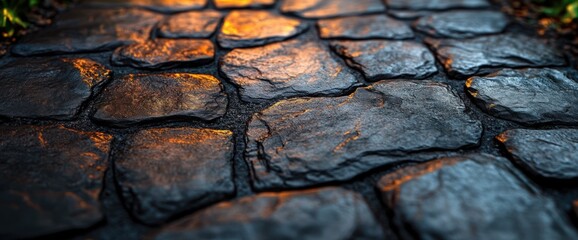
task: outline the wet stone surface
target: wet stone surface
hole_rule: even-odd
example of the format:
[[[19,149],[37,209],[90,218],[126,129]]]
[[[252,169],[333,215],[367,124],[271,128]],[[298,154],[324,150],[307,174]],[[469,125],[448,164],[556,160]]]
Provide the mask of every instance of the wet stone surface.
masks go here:
[[[402,81],[383,81],[366,88],[361,88],[349,96],[330,98],[299,98],[281,101],[259,113],[253,115],[248,127],[247,138],[246,160],[251,167],[254,187],[258,189],[268,189],[282,187],[303,187],[321,183],[346,180],[376,167],[407,161],[421,161],[433,158],[435,150],[447,150],[456,149],[477,144],[482,132],[482,124],[465,113],[465,106],[459,97],[447,85],[428,81]]]
[[[127,209],[140,221],[150,224],[162,223],[173,216],[189,210],[197,209],[225,198],[233,194],[235,189],[233,181],[231,160],[233,155],[232,131],[220,130],[185,128],[163,128],[157,129],[144,130],[130,136],[126,147],[115,159],[115,176]]]
[[[535,130],[525,129],[516,129],[506,131],[496,138],[502,145],[513,159],[531,173],[541,177],[567,180],[572,179],[578,179],[578,129]]]
[[[213,0],[216,7],[219,8],[252,8],[265,7],[269,7],[276,3],[274,2],[277,0]]]
[[[215,53],[214,47],[212,42],[208,40],[182,39],[157,39],[130,45],[118,48],[112,56],[112,62],[117,65],[126,65],[138,68],[155,69],[165,69],[183,66],[189,67],[195,65],[204,64],[213,61]]]
[[[281,12],[307,18],[325,18],[363,14],[385,12],[385,7],[380,0],[358,0],[354,1],[346,0],[282,0],[281,9],[280,7]]]
[[[98,198],[102,188],[102,178],[107,167],[111,136],[97,132],[83,132],[61,127],[41,127],[27,126],[13,127],[1,126],[0,131],[0,214],[0,239],[16,239],[36,237],[68,230],[81,229],[89,227],[103,220],[103,215]]]
[[[341,188],[324,188],[289,192],[271,193],[263,193],[212,206],[167,226],[152,238],[157,240],[172,239],[305,239],[383,239],[383,233],[361,195]]]
[[[437,58],[444,66],[450,75],[456,77],[461,78],[477,74],[488,73],[492,68],[507,67],[532,67],[561,66],[566,64],[564,57],[559,51],[538,39],[519,34],[505,34],[501,35],[486,36],[469,39],[435,39],[429,38],[424,41],[436,51]]]
[[[71,11],[68,11],[60,15],[54,20],[54,24],[31,34],[27,34],[12,47],[12,53],[25,56],[43,54],[88,52],[97,51],[111,50],[123,45],[145,41],[149,36],[151,31],[155,24],[163,18],[162,15],[143,10],[135,9],[86,9],[78,8]]]
[[[484,8],[490,6],[490,2],[487,0],[383,0],[389,8],[398,9],[423,10],[443,10],[455,8]]]
[[[445,158],[414,166],[399,169],[382,177],[378,185],[384,203],[393,213],[393,222],[399,230],[402,239],[488,239],[576,239],[578,235],[562,213],[557,210],[554,202],[540,194],[535,186],[510,164],[507,160],[489,155],[470,155],[462,157]]]
[[[437,72],[437,68],[435,65],[435,58],[425,45],[415,42],[409,41],[368,40],[370,41],[337,41],[331,42],[331,46],[338,54],[344,58],[349,66],[355,69],[360,70],[367,79],[371,81],[375,81],[385,79],[400,78],[423,79]]]
[[[197,11],[181,13],[172,15],[160,23],[157,29],[159,36],[167,38],[207,38],[213,34],[221,20],[222,16],[220,12],[212,10],[208,10],[204,11]]]
[[[238,87],[242,101],[256,101],[284,97],[337,94],[359,85],[353,72],[331,55],[328,49],[319,43],[304,39],[296,39],[268,45],[262,47],[243,49],[235,49],[224,56],[220,63],[220,71]]]
[[[137,7],[160,12],[166,13],[170,13],[186,11],[204,8],[209,0],[121,0],[123,1],[115,0],[80,0],[81,5],[84,5],[88,7]]]
[[[0,67],[0,116],[23,118],[34,118],[68,120],[75,117],[84,103],[89,99],[97,87],[109,79],[111,72],[103,66],[91,60],[78,58],[74,59],[70,58],[47,58],[43,59],[37,58],[28,59],[24,58],[12,61]],[[21,69],[27,69],[24,74]]]
[[[95,120],[118,126],[125,126],[135,124],[140,122],[171,118],[195,118],[205,120],[213,120],[224,115],[228,101],[220,82],[214,76],[199,74],[177,73],[167,73],[163,74],[132,74],[119,78],[114,79],[110,85],[104,90],[96,105],[96,111],[93,116]]]
[[[419,19],[414,25],[417,30],[435,37],[448,38],[466,38],[484,35],[500,33],[505,29],[508,24],[508,20],[504,13],[496,11],[465,11],[453,11],[433,14]]]
[[[233,10],[225,18],[221,31],[218,36],[218,42],[222,47],[231,48],[258,46],[273,42],[277,42],[294,36],[303,32],[308,28],[307,24],[297,19],[287,17],[262,10]]]
[[[466,83],[467,91],[477,105],[482,109],[494,116],[526,124],[555,123],[578,124],[578,72],[564,72],[557,70],[544,68],[542,69],[505,69],[483,77],[471,77]]]
[[[405,23],[383,15],[369,15],[367,16],[354,16],[319,20],[317,23],[320,37],[326,39],[370,39],[374,38],[383,39],[394,39],[398,40],[403,39],[413,38],[414,34],[410,27]]]

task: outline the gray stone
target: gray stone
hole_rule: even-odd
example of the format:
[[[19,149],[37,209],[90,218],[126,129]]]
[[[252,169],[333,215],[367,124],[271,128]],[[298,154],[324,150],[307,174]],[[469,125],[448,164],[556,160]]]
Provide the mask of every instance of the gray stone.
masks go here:
[[[505,132],[496,137],[512,158],[519,164],[534,175],[546,178],[561,179],[578,179],[578,129],[535,130],[517,129],[513,129]]]
[[[121,47],[116,50],[112,56],[112,62],[117,65],[126,65],[138,68],[155,69],[165,69],[177,67],[192,66],[190,65],[209,63],[214,59],[215,52],[213,44],[210,40],[180,39],[156,39],[145,42],[133,44]]]
[[[155,24],[163,18],[162,15],[143,10],[135,9],[74,9],[59,15],[54,21],[54,24],[38,31],[24,36],[12,48],[12,52],[19,55],[34,55],[43,54],[66,53],[87,52],[111,50],[123,45],[145,41],[149,36],[151,31]]]
[[[477,239],[493,239],[497,240],[522,239],[577,239],[578,235],[566,217],[557,208],[554,202],[543,196],[536,187],[519,172],[505,159],[487,155],[469,155],[461,157],[444,158],[413,166],[402,168],[386,175],[379,182],[378,187],[385,205],[392,211],[393,224],[399,231],[401,239],[446,239],[450,240]]]
[[[197,11],[181,13],[172,15],[160,23],[157,29],[159,36],[167,38],[208,38],[214,33],[222,18],[221,13],[213,10],[206,10],[204,11]]]
[[[486,36],[469,39],[435,39],[429,38],[425,40],[427,44],[435,50],[438,59],[444,66],[449,74],[454,77],[461,78],[477,74],[489,73],[493,68],[514,67],[529,67],[560,66],[566,64],[563,54],[547,45],[540,40],[523,35],[509,34]]]
[[[410,20],[416,19],[422,17],[427,16],[432,14],[432,11],[426,10],[406,10],[392,9],[388,9],[387,13],[392,16],[399,19]]]
[[[182,73],[160,73],[158,74],[131,74],[114,80],[103,92],[96,105],[96,111],[93,116],[95,120],[122,127],[145,121],[149,121],[165,119],[194,118],[205,120],[213,120],[225,114],[228,101],[227,97],[219,80],[210,75]]]
[[[488,0],[384,0],[386,4],[389,8],[398,9],[424,10],[444,10],[454,8],[483,8],[492,6]]]
[[[277,0],[213,0],[216,7],[219,8],[226,8],[224,9],[231,8],[256,8],[269,7],[274,5],[276,1]]]
[[[233,194],[235,190],[232,169],[232,161],[234,146],[232,132],[225,130],[219,130],[184,128],[164,128],[144,130],[130,136],[127,141],[127,145],[115,159],[115,177],[125,204],[133,216],[148,224],[156,224],[161,223],[180,213],[200,208],[223,199]]]
[[[454,11],[438,13],[423,17],[416,21],[414,25],[418,31],[420,31],[435,37],[450,38],[468,38],[483,35],[494,34],[502,32],[507,26],[509,22],[508,18],[503,13],[496,11],[468,11],[463,10],[459,11]]]
[[[331,187],[325,188],[290,192],[270,193],[263,193],[253,196],[244,197],[230,202],[224,202],[202,210],[190,216],[162,228],[152,239],[162,240],[177,239],[301,239],[305,240],[326,239],[384,239],[383,232],[363,198],[358,194],[344,189]]]
[[[299,39],[271,44],[261,47],[246,49],[235,49],[224,56],[220,63],[220,71],[238,87],[242,101],[257,101],[265,99],[281,98],[298,96],[339,94],[355,86],[359,85],[353,72],[335,59],[325,47],[316,41]]]
[[[578,74],[574,72],[563,72],[553,69],[505,69],[483,77],[471,77],[466,83],[467,91],[477,105],[485,111],[494,116],[527,124],[555,123],[578,124]]]
[[[319,20],[317,24],[319,31],[320,37],[326,39],[367,39],[371,38],[388,39],[404,39],[413,38],[414,34],[410,27],[405,23],[383,15],[370,15],[366,16],[354,16]]]
[[[186,11],[194,10],[204,8],[207,4],[208,0],[80,0],[80,4],[84,6],[91,7],[103,7],[107,8],[114,7],[120,8],[121,7],[132,8],[136,7],[166,13],[170,13]]]
[[[370,87],[360,88],[351,95],[342,97],[298,98],[281,101],[253,116],[248,125],[247,140],[245,158],[252,170],[253,185],[257,189],[303,187],[322,183],[347,180],[376,167],[407,161],[424,161],[446,153],[446,150],[453,150],[477,144],[482,134],[482,124],[465,113],[466,109],[462,101],[448,85],[427,81],[417,81],[402,80],[379,82]]]
[[[9,127],[1,126],[0,134],[0,239],[17,239],[37,237],[72,230],[88,228],[101,221],[103,216],[98,198],[101,192],[103,176],[108,164],[108,157],[112,136],[97,132],[83,132],[62,127],[43,127],[29,126]]]
[[[0,67],[0,116],[26,118],[33,118],[67,120],[73,119],[78,113],[82,105],[92,96],[95,89],[110,78],[111,72],[100,64],[88,59],[56,58],[31,58],[21,58],[10,62]]]
[[[373,81],[395,78],[401,78],[422,79],[438,72],[437,67],[435,65],[435,58],[425,45],[420,43],[409,41],[366,40],[368,41],[335,41],[331,43],[332,48],[341,56],[345,59],[347,64],[353,68],[361,71],[368,80]]]
[[[381,1],[382,0],[358,0],[354,1],[348,0],[282,0],[281,8],[281,12],[295,15],[306,18],[325,18],[363,14],[385,12],[385,7]]]

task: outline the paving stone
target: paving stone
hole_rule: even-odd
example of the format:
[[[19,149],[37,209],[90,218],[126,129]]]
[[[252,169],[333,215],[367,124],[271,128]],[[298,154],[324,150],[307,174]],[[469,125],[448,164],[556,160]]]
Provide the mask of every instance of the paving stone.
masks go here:
[[[578,179],[578,129],[535,130],[519,129],[514,129],[505,132],[496,137],[512,158],[519,164],[534,175],[546,178],[561,179]]]
[[[177,67],[186,67],[197,64],[210,63],[214,58],[215,52],[213,44],[210,40],[180,39],[156,39],[145,42],[133,44],[118,48],[112,56],[112,62],[117,65],[126,66],[130,66],[138,68],[155,69],[165,69]]]
[[[19,58],[0,67],[0,116],[10,117],[67,120],[73,119],[80,110],[81,106],[93,95],[93,90],[109,79],[112,72],[100,64],[88,59],[59,58]]]
[[[427,16],[432,14],[432,11],[426,10],[406,10],[392,9],[388,9],[387,13],[392,16],[399,19],[410,20],[416,19],[422,17]]]
[[[197,11],[181,13],[172,15],[165,20],[161,22],[157,28],[158,35],[167,38],[208,38],[214,33],[221,20],[222,16],[218,11],[210,10],[206,10],[204,11]]]
[[[489,73],[493,68],[514,67],[530,67],[553,66],[560,66],[566,64],[563,54],[555,49],[550,47],[540,40],[523,35],[509,34],[502,35],[486,36],[469,39],[436,39],[428,38],[424,41],[436,51],[437,56],[451,76],[461,78],[477,74]]]
[[[435,58],[425,45],[420,43],[408,41],[367,40],[369,41],[337,41],[331,42],[331,47],[341,56],[345,59],[347,64],[353,68],[361,71],[366,78],[371,81],[375,81],[383,79],[400,78],[423,79],[437,72],[437,68],[435,65]]]
[[[275,4],[275,0],[214,0],[214,3],[217,8],[253,8],[270,7]]]
[[[363,14],[372,13],[379,13],[385,11],[385,7],[380,0],[358,0],[354,1],[346,0],[282,0],[281,9],[280,7],[281,12],[295,15],[306,18],[325,18]]]
[[[510,164],[507,160],[489,155],[468,155],[463,157],[445,158],[414,166],[406,167],[386,175],[380,180],[378,186],[385,204],[392,212],[393,223],[400,234],[401,239],[507,239],[577,239],[578,234],[563,214],[558,211],[554,202],[541,195],[537,188]]]
[[[492,6],[488,0],[385,0],[387,7],[394,9],[400,9],[423,10],[444,10],[454,8],[483,8]]]
[[[438,13],[421,18],[414,24],[417,30],[428,34],[435,37],[450,38],[468,38],[483,35],[494,34],[502,32],[507,26],[509,22],[507,17],[503,13],[496,11],[481,11],[461,10],[459,11],[454,11]]]
[[[145,41],[149,36],[154,25],[164,17],[162,15],[143,10],[135,9],[78,9],[78,8],[61,14],[54,20],[54,24],[38,31],[24,36],[12,47],[12,52],[19,55],[30,55],[64,53],[90,52],[111,50],[123,45]]]
[[[225,18],[224,22],[218,37],[218,41],[221,46],[228,48],[247,47],[263,45],[268,43],[281,41],[299,34],[303,32],[308,28],[307,24],[297,19],[287,17],[263,10],[233,10]]]
[[[99,7],[137,7],[160,12],[166,13],[170,13],[186,11],[194,10],[204,8],[207,4],[208,0],[121,0],[123,1],[115,0],[81,0],[79,4],[92,7],[94,6]]]
[[[383,15],[369,15],[367,16],[354,16],[319,20],[317,24],[321,38],[330,39],[340,38],[347,39],[366,39],[370,38],[391,39],[404,39],[413,38],[414,34],[410,27],[405,23]]]
[[[261,47],[246,49],[235,49],[224,56],[220,63],[220,71],[238,87],[242,101],[256,101],[267,99],[312,95],[323,95],[338,94],[359,85],[353,72],[335,59],[324,46],[315,41],[304,39],[295,39],[288,41],[271,44]]]
[[[169,225],[160,230],[153,238],[158,240],[165,239],[302,239],[306,240],[321,239],[384,239],[381,227],[377,222],[365,201],[359,194],[339,188],[329,187],[325,188],[290,192],[266,193],[245,197],[228,202],[224,202],[202,210],[190,216]]]
[[[477,105],[485,111],[494,116],[526,124],[557,123],[578,124],[578,74],[574,72],[563,72],[553,69],[543,68],[545,69],[505,69],[483,77],[471,77],[466,83],[467,91]]]
[[[162,73],[158,74],[131,74],[114,80],[103,92],[101,97],[97,103],[93,119],[117,126],[126,126],[145,121],[150,121],[163,119],[194,118],[205,120],[213,120],[224,115],[228,101],[219,80],[209,75],[181,73]]]
[[[115,160],[115,176],[123,199],[131,214],[141,221],[150,224],[156,224],[161,223],[177,214],[196,209],[223,199],[233,194],[235,190],[232,169],[232,161],[234,146],[232,132],[225,130],[197,129],[188,128],[165,128],[144,130],[130,136],[127,141],[127,145]]]
[[[0,227],[0,239],[17,239],[37,237],[64,231],[87,228],[101,221],[103,216],[98,198],[102,188],[102,180],[107,167],[111,136],[97,132],[83,132],[62,127],[45,127],[25,126],[13,127],[1,126],[0,131]]]
[[[424,161],[451,150],[477,144],[482,132],[481,123],[467,115],[465,106],[457,95],[448,85],[427,81],[383,81],[366,88],[360,88],[351,95],[342,97],[298,98],[281,101],[253,116],[248,125],[246,153],[245,157],[252,170],[253,184],[256,189],[303,187],[321,183],[347,180],[371,169],[389,164],[407,161]]]

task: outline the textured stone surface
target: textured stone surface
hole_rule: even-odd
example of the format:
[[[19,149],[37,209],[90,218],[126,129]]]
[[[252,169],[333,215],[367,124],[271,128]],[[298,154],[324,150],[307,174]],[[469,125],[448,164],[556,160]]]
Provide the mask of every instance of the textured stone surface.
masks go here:
[[[334,187],[290,192],[270,193],[263,193],[253,196],[244,197],[230,202],[224,202],[210,207],[169,225],[161,230],[153,239],[276,239],[302,239],[306,240],[323,239],[383,239],[383,233],[364,200],[359,194],[339,188]]]
[[[245,8],[252,7],[250,8],[259,7],[269,7],[273,5],[273,3],[274,5],[276,0],[214,0],[214,3],[217,8]]]
[[[105,89],[96,105],[96,111],[92,117],[96,120],[119,126],[124,126],[141,122],[168,118],[191,117],[206,120],[213,120],[224,115],[226,110],[228,100],[219,81],[211,75],[180,73],[165,73],[163,74],[132,74],[116,79]]]
[[[120,46],[132,43],[145,41],[149,36],[152,29],[155,24],[162,19],[162,15],[152,13],[148,11],[135,9],[87,9],[77,8],[60,15],[55,19],[55,23],[50,26],[22,37],[17,44],[12,47],[12,52],[19,55],[32,55],[54,53],[69,53],[110,50],[114,49]]]
[[[387,13],[392,16],[399,19],[410,20],[416,19],[422,17],[427,16],[432,14],[432,11],[426,10],[406,10],[392,9],[388,9]]]
[[[565,64],[564,56],[558,51],[543,43],[541,40],[523,35],[507,34],[501,35],[487,36],[470,39],[443,39],[441,40],[429,38],[425,40],[436,52],[438,59],[444,66],[449,74],[455,77],[464,77],[488,72],[488,68],[507,67],[529,67],[552,66],[560,66]]]
[[[246,47],[262,45],[268,43],[280,41],[291,37],[301,33],[307,29],[308,25],[300,20],[279,15],[268,11],[260,10],[233,10],[225,17],[224,22],[218,37],[218,41],[220,45],[227,48]]]
[[[164,69],[182,66],[190,66],[196,64],[201,64],[211,62],[214,58],[215,52],[213,44],[210,40],[178,39],[156,39],[149,41],[130,45],[118,48],[114,53],[112,57],[112,62],[117,65],[126,65],[138,68],[157,69]]]
[[[151,224],[160,223],[175,215],[185,211],[199,208],[223,199],[234,193],[235,187],[233,181],[232,168],[233,144],[231,131],[219,130],[184,128],[164,128],[144,130],[130,136],[124,149],[115,160],[115,171],[116,179],[126,206],[134,216],[143,222]]]
[[[502,32],[508,24],[508,20],[504,13],[496,11],[468,11],[463,10],[459,11],[453,11],[433,14],[426,17],[421,18],[414,24],[417,30],[421,31],[435,37],[452,38],[465,38],[498,33]]]
[[[437,72],[437,68],[435,65],[435,58],[425,45],[420,43],[408,41],[367,40],[369,41],[337,41],[331,42],[332,48],[341,56],[345,59],[348,65],[361,71],[367,79],[373,81],[392,78],[400,78],[423,79]]]
[[[406,161],[423,161],[432,156],[427,152],[437,150],[456,149],[477,144],[482,132],[481,123],[465,114],[465,106],[459,97],[447,85],[428,81],[405,81],[383,81],[366,88],[361,88],[349,96],[330,98],[300,98],[284,100],[254,115],[249,123],[247,137],[246,159],[252,170],[253,184],[257,189],[266,189],[280,187],[302,187],[327,182],[347,180],[371,169],[388,164]]]
[[[382,177],[378,185],[384,202],[393,212],[393,223],[399,230],[402,239],[482,239],[574,239],[578,236],[566,218],[556,208],[554,202],[542,196],[534,186],[505,159],[487,155],[468,155],[463,157],[445,158],[418,165],[403,168]]]
[[[497,136],[497,139],[515,161],[533,174],[546,178],[565,179],[578,179],[578,129],[535,130],[517,129],[513,130],[509,130]]]
[[[333,38],[354,39],[366,39],[370,38],[391,39],[404,39],[413,38],[414,34],[410,27],[405,23],[394,19],[384,15],[369,15],[367,16],[355,16],[318,20],[317,25],[321,39],[322,38],[329,39]]]
[[[91,60],[85,59],[58,58],[30,59],[22,58],[10,62],[0,67],[0,116],[12,117],[35,118],[66,120],[74,118],[79,111],[82,105],[93,93],[93,89],[109,79],[111,72],[103,66]]]
[[[160,12],[169,13],[199,9],[203,8],[207,4],[208,0],[80,0],[80,4],[92,7],[92,6],[103,7],[138,7]]]
[[[352,71],[335,59],[325,47],[316,42],[300,39],[287,41],[268,45],[261,47],[246,49],[235,49],[224,56],[220,63],[220,71],[239,87],[241,98],[245,101],[254,101],[284,97],[337,94],[358,85],[357,81]]]
[[[425,10],[443,10],[453,8],[482,8],[491,6],[489,0],[384,0],[386,4],[389,8],[400,9]]]
[[[159,36],[169,38],[207,38],[213,34],[221,20],[222,16],[218,11],[210,10],[198,11],[188,12],[172,15],[160,23],[157,29]]]
[[[324,18],[354,15],[365,13],[376,13],[385,11],[385,7],[380,0],[358,0],[354,1],[348,0],[282,0],[281,8],[281,12],[292,14],[306,18]]]
[[[36,237],[68,230],[87,228],[102,220],[103,216],[98,199],[102,186],[102,179],[107,165],[111,136],[96,132],[82,132],[61,127],[39,127],[29,126],[11,127],[1,126],[0,131],[0,227],[0,239],[16,239]]]
[[[477,105],[485,111],[494,116],[527,124],[550,123],[559,123],[578,124],[578,74],[574,72],[563,72],[553,69],[505,69],[483,77],[471,77],[466,83],[467,91]]]

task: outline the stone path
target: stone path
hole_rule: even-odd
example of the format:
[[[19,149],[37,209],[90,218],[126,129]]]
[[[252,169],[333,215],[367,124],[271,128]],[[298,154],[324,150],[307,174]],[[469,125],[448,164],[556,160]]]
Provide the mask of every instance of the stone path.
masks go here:
[[[578,239],[578,74],[575,57],[562,52],[555,40],[540,38],[502,13],[487,0],[155,0],[141,1],[83,0],[56,18],[53,25],[21,38],[0,61],[0,239],[43,238],[72,239],[516,239]]]

